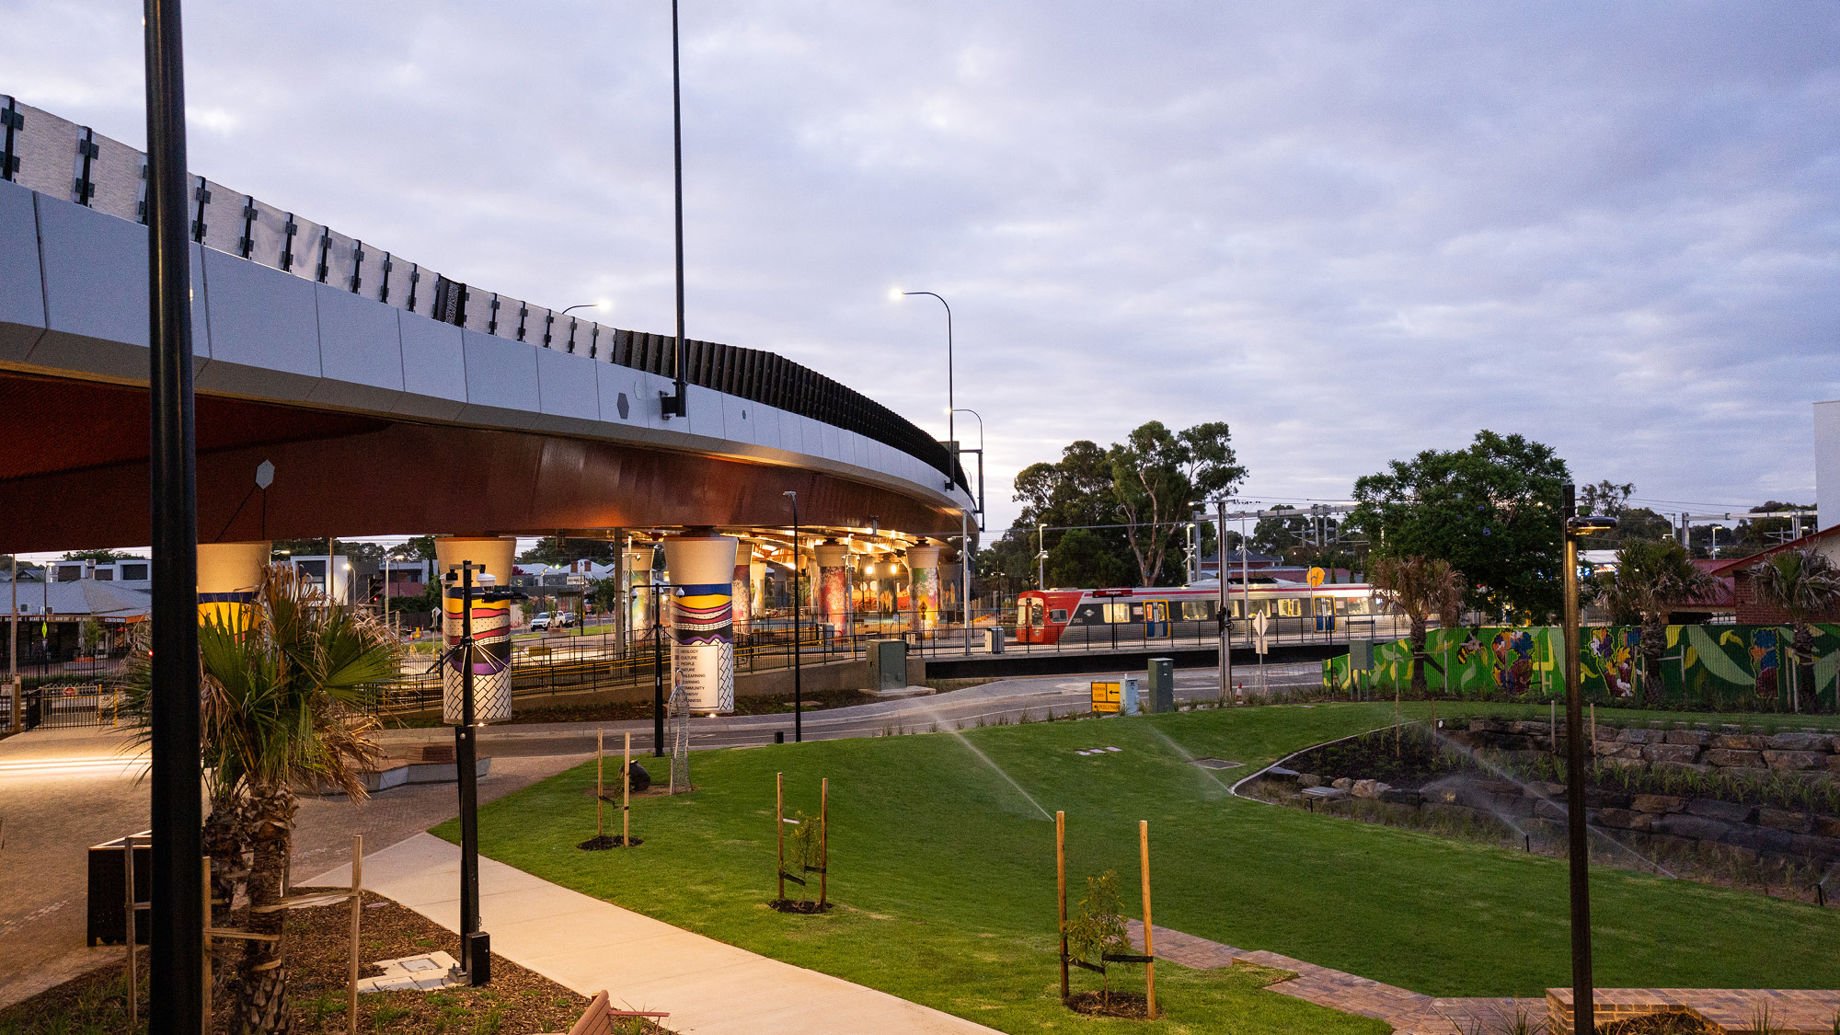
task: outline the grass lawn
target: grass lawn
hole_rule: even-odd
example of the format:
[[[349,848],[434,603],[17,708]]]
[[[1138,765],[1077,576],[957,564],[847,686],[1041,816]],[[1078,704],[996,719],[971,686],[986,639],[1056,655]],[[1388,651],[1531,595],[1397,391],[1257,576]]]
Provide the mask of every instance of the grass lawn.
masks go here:
[[[1564,863],[1228,798],[1224,783],[1292,750],[1388,723],[1390,703],[1260,707],[1140,718],[1045,723],[942,734],[700,753],[691,759],[697,794],[635,803],[636,850],[585,854],[573,846],[594,833],[591,763],[483,809],[481,843],[486,854],[570,887],[764,954],[828,972],[1009,1031],[1110,1030],[1134,1023],[1074,1018],[1056,1003],[1053,822],[1027,799],[1068,813],[1071,882],[1111,866],[1119,871],[1129,915],[1138,915],[1136,821],[1149,820],[1156,923],[1249,949],[1265,948],[1435,995],[1532,995],[1570,981]],[[1839,917],[1812,907],[1623,872],[1596,870],[1593,877],[1596,974],[1599,986],[1833,987],[1840,982],[1840,959],[1830,948]],[[1383,1023],[1329,1013],[1257,989],[1268,974],[1191,971],[1166,963],[1158,968],[1158,992],[1172,1032],[1384,1032]],[[785,917],[765,907],[774,892],[773,773],[786,773],[789,808],[815,813],[820,776],[831,778],[833,913],[817,917]],[[1247,762],[1217,778],[1187,761],[1189,754]],[[1103,745],[1122,749],[1093,757],[1074,752]],[[1076,972],[1076,991],[1098,980]]]

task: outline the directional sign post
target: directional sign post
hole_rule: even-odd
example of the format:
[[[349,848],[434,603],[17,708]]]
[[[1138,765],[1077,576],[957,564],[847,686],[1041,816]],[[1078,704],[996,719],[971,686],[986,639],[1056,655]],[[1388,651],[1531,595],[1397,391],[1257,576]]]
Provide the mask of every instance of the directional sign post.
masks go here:
[[[1255,651],[1259,660],[1260,687],[1262,692],[1268,689],[1265,668],[1265,657],[1269,649],[1269,639],[1270,617],[1268,612],[1260,611],[1253,616],[1251,623]]]

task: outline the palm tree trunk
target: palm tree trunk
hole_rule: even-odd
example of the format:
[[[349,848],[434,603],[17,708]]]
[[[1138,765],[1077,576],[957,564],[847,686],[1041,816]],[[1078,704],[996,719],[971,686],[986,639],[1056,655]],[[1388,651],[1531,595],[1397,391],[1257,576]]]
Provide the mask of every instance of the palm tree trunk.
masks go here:
[[[1800,698],[1803,688],[1807,688],[1810,698],[1808,711],[1820,712],[1819,700],[1814,681],[1814,637],[1808,624],[1796,623],[1792,640],[1795,657],[1796,681],[1793,701],[1797,712],[1801,711]]]
[[[233,927],[231,916],[240,882],[247,877],[246,842],[247,821],[245,804],[239,795],[233,794],[216,799],[202,829],[203,849],[211,864],[212,925],[221,928]],[[223,998],[236,972],[232,957],[241,944],[228,940],[209,941],[212,951],[213,999]]]
[[[1662,671],[1662,657],[1665,647],[1665,626],[1645,616],[1640,626],[1639,637],[1639,649],[1644,661],[1642,680],[1642,692],[1645,705],[1652,708],[1661,705],[1665,687]]]
[[[1427,656],[1427,635],[1426,622],[1423,618],[1413,617],[1410,625],[1413,652],[1410,687],[1414,694],[1421,697],[1428,696],[1428,683],[1425,667]]]
[[[297,806],[292,791],[284,787],[271,787],[250,793],[252,858],[248,883],[250,907],[247,929],[256,934],[284,936],[286,912],[283,901],[291,842],[291,827]],[[282,941],[249,940],[239,967],[239,996],[232,1031],[238,1035],[269,1035],[292,1031],[292,1018],[286,999],[287,980]]]

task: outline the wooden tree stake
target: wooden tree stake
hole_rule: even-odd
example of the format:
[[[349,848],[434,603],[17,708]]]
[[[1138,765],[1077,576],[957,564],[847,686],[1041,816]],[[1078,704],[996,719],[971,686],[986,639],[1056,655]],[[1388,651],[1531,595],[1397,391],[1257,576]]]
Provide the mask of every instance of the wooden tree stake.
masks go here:
[[[622,806],[623,823],[622,847],[631,847],[630,827],[631,753],[631,734],[628,730],[624,735],[624,744],[622,770],[623,798]]]
[[[350,950],[347,1003],[348,1007],[347,1029],[348,1035],[356,1035],[357,1028],[360,939],[363,906],[362,897],[362,834],[354,834],[352,838],[350,939]]]
[[[783,782],[783,771],[776,774],[776,812],[775,827],[776,831],[778,896],[777,901],[785,901],[784,861]]]
[[[820,891],[819,908],[823,909],[827,900],[828,851],[828,777],[821,780],[820,829]]]
[[[1067,890],[1065,852],[1065,811],[1056,811],[1056,860],[1057,874],[1058,922],[1060,937],[1060,979],[1061,997],[1064,1003],[1070,996],[1067,928]]]
[[[1155,969],[1152,930],[1151,888],[1147,821],[1140,820],[1139,828],[1140,838],[1140,861],[1143,907],[1144,956],[1153,957],[1146,965],[1147,1018],[1153,1019],[1157,1016],[1154,979]]]
[[[604,837],[604,730],[597,730],[597,780],[596,784],[597,822],[597,838]]]

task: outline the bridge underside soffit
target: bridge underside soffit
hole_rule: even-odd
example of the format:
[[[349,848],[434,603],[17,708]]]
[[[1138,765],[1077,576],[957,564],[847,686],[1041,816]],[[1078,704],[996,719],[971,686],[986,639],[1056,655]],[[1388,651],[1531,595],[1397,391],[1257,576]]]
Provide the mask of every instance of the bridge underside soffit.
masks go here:
[[[200,394],[196,410],[199,541],[214,542],[425,532],[462,535],[549,534],[559,530],[699,527],[776,528],[790,523],[785,490],[797,490],[801,519],[810,530],[869,528],[940,538],[958,533],[958,515],[889,490],[824,472],[712,455],[664,451],[547,434],[426,424]],[[29,552],[140,545],[149,541],[148,394],[143,388],[0,372],[0,552]],[[264,460],[276,465],[273,485],[257,490],[255,471]]]

